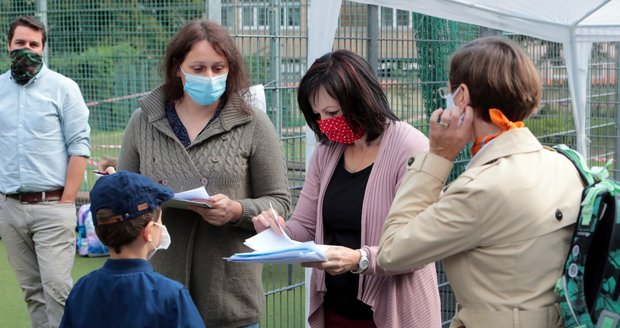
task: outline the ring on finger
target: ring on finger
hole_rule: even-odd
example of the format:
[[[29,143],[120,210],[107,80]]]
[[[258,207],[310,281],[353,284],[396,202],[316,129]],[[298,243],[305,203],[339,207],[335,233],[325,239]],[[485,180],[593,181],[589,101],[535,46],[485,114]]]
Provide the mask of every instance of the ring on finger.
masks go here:
[[[442,127],[445,128],[447,128],[449,124],[449,123],[444,122],[442,121],[443,122],[438,122],[437,124]]]

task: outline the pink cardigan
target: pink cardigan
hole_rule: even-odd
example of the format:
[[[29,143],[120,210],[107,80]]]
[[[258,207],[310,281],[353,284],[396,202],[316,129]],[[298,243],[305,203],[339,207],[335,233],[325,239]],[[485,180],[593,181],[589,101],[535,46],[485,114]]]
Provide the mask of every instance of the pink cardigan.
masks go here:
[[[434,263],[404,272],[387,272],[376,265],[376,256],[382,227],[400,182],[406,171],[408,159],[415,153],[428,150],[428,140],[421,132],[404,122],[392,122],[384,132],[375,162],[370,175],[365,193],[362,211],[362,232],[361,241],[363,249],[368,253],[370,266],[360,278],[358,299],[372,307],[375,324],[379,327],[391,327],[432,328],[441,326],[440,305],[435,267]],[[294,212],[287,222],[287,232],[292,239],[300,241],[314,241],[318,244],[323,244],[323,228],[322,209],[324,193],[336,165],[344,150],[344,144],[328,145],[319,144],[313,154],[302,191]],[[322,304],[326,288],[323,270],[313,269],[310,290],[310,312],[308,320],[311,327],[324,327],[324,318]]]

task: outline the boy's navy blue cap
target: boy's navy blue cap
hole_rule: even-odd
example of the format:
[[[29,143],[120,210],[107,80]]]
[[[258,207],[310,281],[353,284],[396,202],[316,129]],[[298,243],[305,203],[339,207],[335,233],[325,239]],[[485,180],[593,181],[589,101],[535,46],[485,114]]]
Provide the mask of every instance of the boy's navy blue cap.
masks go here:
[[[120,222],[132,219],[155,210],[158,205],[174,197],[174,191],[167,187],[155,183],[145,176],[131,172],[125,171],[99,177],[90,192],[90,210],[92,214],[93,222],[95,226],[97,225],[96,212],[101,209],[108,209],[112,210],[112,215],[116,220],[111,221],[104,224]]]

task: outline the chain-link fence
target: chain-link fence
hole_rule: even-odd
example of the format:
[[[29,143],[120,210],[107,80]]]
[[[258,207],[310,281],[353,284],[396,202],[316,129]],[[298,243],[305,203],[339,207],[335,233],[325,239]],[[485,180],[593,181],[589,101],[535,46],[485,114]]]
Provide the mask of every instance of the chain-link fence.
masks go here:
[[[158,68],[168,40],[183,24],[197,18],[218,17],[234,38],[243,55],[254,84],[265,84],[268,113],[280,136],[289,169],[290,188],[295,201],[303,184],[305,172],[305,141],[304,120],[296,106],[296,88],[307,66],[308,0],[204,0],[81,0],[38,0],[22,1],[0,0],[0,28],[7,30],[10,21],[20,15],[36,15],[49,27],[46,61],[51,68],[73,79],[79,84],[90,111],[92,134],[92,157],[89,161],[89,169],[118,156],[123,129],[139,98],[161,82]],[[427,134],[429,112],[443,105],[436,90],[446,84],[449,55],[462,43],[489,32],[478,27],[385,7],[378,7],[344,1],[333,49],[349,49],[367,58],[374,66],[394,111],[404,120]],[[560,44],[499,32],[524,46],[539,69],[545,86],[542,109],[525,123],[544,144],[564,143],[575,147],[575,131],[565,65]],[[591,164],[603,164],[616,157],[618,109],[618,46],[614,44],[595,44],[590,69],[591,82],[588,96],[588,130]],[[263,276],[267,302],[261,327],[303,327],[305,314],[304,272],[299,265],[265,265]],[[438,267],[443,319],[446,328],[457,307],[440,262]],[[465,151],[458,159],[452,177],[460,174],[469,157]],[[88,173],[82,186],[83,196],[93,183],[94,177]],[[0,71],[4,72],[9,66],[8,56],[0,56]],[[0,49],[6,49],[6,38],[1,38]]]

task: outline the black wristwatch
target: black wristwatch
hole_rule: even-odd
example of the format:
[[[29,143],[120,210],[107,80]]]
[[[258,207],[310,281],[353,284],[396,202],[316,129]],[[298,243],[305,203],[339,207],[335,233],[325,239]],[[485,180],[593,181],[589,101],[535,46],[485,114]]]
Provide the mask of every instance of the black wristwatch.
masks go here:
[[[364,272],[365,272],[369,265],[369,262],[367,254],[365,250],[359,248],[360,256],[361,254],[360,259],[358,265],[358,269],[356,270],[352,270],[351,273],[356,274],[360,274]]]

